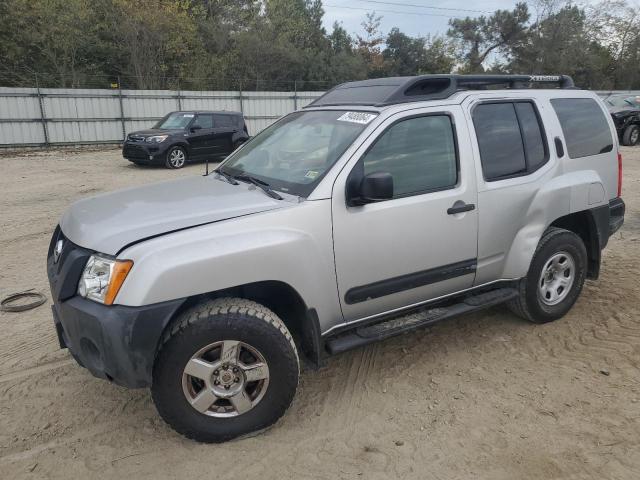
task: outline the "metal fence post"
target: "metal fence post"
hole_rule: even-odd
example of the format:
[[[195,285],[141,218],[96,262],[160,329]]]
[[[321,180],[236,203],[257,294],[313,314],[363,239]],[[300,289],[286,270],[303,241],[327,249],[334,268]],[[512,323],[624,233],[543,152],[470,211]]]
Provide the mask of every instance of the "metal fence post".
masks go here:
[[[298,103],[297,86],[297,82],[298,81],[294,80],[294,94],[293,98],[294,102],[294,111],[297,111],[298,109]]]
[[[243,102],[243,97],[242,86],[240,86],[239,89],[239,95],[240,111],[242,113],[244,113]]]
[[[44,136],[44,140],[45,146],[49,147],[49,140],[47,124],[47,120],[45,114],[43,99],[39,85],[38,78],[37,74],[35,74],[35,79],[39,106],[41,121]]]
[[[180,111],[182,110],[181,97],[181,93],[180,86],[178,83],[177,94],[177,101],[178,111]]]
[[[119,97],[120,115],[121,124],[123,141],[127,140],[126,139],[126,132],[124,112],[123,103],[123,99],[121,83],[120,77],[119,76],[117,77]]]

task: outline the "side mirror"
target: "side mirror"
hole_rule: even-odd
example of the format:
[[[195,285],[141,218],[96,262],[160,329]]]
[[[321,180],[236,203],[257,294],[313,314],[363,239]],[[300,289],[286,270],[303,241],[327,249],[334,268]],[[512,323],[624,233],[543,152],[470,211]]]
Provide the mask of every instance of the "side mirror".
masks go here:
[[[199,125],[193,125],[190,129],[191,132],[193,133],[198,130],[202,129],[203,128]]]
[[[355,205],[362,205],[368,203],[372,203],[392,199],[394,190],[393,182],[393,178],[391,174],[387,172],[375,172],[365,176],[361,181],[358,193],[358,198],[353,199]]]

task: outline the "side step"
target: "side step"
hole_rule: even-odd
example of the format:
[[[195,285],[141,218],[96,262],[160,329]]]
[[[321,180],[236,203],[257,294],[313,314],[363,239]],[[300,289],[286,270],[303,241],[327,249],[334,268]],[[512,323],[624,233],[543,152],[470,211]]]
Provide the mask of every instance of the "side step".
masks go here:
[[[385,321],[366,326],[358,327],[348,332],[326,340],[326,347],[330,354],[336,354],[384,339],[389,338],[418,329],[448,318],[484,309],[499,304],[516,297],[519,292],[514,288],[502,288],[466,297],[459,302],[446,307],[424,308],[413,313],[394,317]]]

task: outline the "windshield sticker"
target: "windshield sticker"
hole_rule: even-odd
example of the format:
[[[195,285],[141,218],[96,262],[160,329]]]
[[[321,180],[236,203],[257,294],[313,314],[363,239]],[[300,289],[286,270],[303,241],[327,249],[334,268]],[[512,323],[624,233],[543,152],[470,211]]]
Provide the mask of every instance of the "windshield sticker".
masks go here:
[[[312,179],[312,180],[316,178],[319,174],[319,172],[310,170],[305,174],[305,178]]]
[[[341,116],[336,120],[343,121],[352,123],[365,124],[365,125],[371,122],[377,115],[372,113],[356,112],[347,112]]]
[[[194,114],[183,114],[183,118],[190,118],[194,117]]]

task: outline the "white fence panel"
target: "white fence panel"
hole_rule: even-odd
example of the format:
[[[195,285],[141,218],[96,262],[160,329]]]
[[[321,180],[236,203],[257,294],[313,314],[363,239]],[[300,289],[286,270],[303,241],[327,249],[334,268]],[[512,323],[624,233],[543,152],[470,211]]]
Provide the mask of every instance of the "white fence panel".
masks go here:
[[[171,111],[182,110],[223,110],[244,112],[250,135],[255,135],[281,116],[303,107],[324,92],[269,92],[203,91],[72,89],[0,88],[0,147],[4,146],[109,143],[120,143],[127,132],[150,128],[161,118]]]

